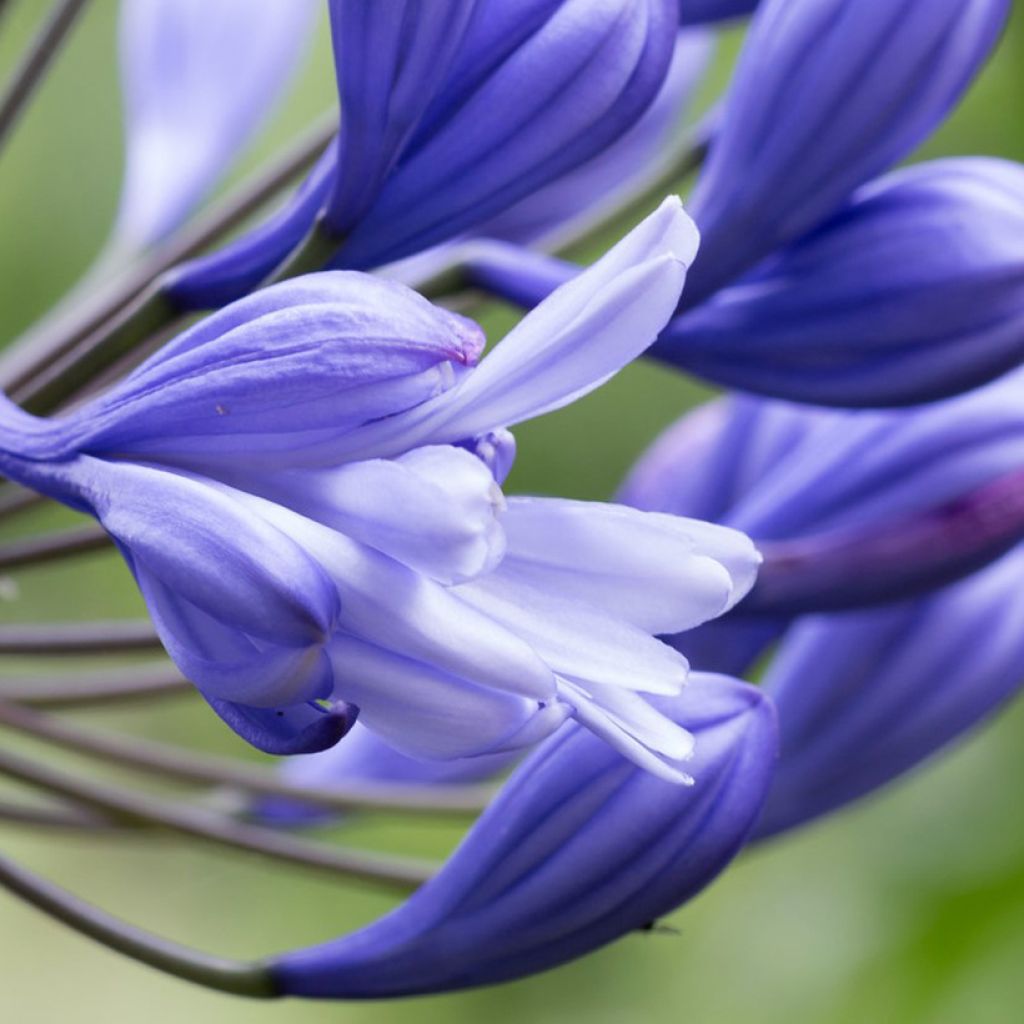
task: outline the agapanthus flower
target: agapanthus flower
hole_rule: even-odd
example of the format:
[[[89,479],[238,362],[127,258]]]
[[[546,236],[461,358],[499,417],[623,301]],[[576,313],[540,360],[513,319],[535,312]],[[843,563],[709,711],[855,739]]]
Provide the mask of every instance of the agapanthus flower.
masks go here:
[[[262,0],[257,18],[248,0],[122,0],[120,7],[120,52],[125,110],[126,168],[115,238],[118,245],[136,249],[158,241],[188,216],[263,122],[304,56],[318,9],[316,0]]]
[[[1024,548],[1019,547],[990,566],[957,583],[915,600],[844,614],[803,616],[788,630],[762,685],[778,705],[783,743],[779,768],[755,835],[761,839],[801,825],[848,804],[897,778],[963,735],[1019,693],[1024,683],[1024,611],[1018,598],[1024,562]]]
[[[107,393],[59,419],[41,421],[6,407],[3,472],[97,518],[126,555],[168,653],[231,725],[264,750],[316,748],[336,739],[354,716],[399,748],[422,757],[455,758],[530,745],[572,715],[653,771],[678,779],[693,740],[638,694],[679,692],[687,673],[684,659],[653,636],[689,628],[729,608],[753,583],[758,556],[747,539],[734,531],[613,506],[502,495],[499,485],[512,462],[512,445],[505,427],[565,404],[602,383],[648,344],[674,309],[696,246],[694,229],[676,201],[668,202],[587,272],[528,317],[476,367],[484,339],[475,324],[438,308],[399,284],[352,273],[313,275],[258,292],[183,333]]]
[[[978,159],[941,161],[875,180],[875,176],[906,155],[939,123],[973,78],[997,39],[1008,12],[1006,0],[904,0],[890,5],[771,0],[759,7],[691,205],[703,242],[679,312],[648,354],[724,385],[814,404],[877,406],[932,401],[989,380],[1021,361],[1024,284],[1018,226],[1024,209],[1021,167],[1010,162]],[[491,246],[473,253],[468,270],[471,281],[518,303],[531,305],[577,270],[570,264],[518,250]]]
[[[677,0],[540,0],[514,5],[487,0],[405,0],[396,7],[374,9],[353,0],[334,0],[329,4],[343,116],[337,144],[328,151],[291,202],[266,223],[222,251],[181,268],[167,288],[172,300],[187,307],[217,305],[246,293],[276,268],[312,229],[324,248],[319,266],[366,269],[425,250],[495,216],[606,149],[635,123],[655,98],[667,74],[676,34]]]
[[[859,797],[918,763],[997,707],[1024,683],[1024,655],[1014,597],[1024,531],[1024,379],[1019,372],[968,395],[905,412],[832,412],[746,398],[719,401],[690,414],[663,436],[636,467],[619,496],[638,507],[705,517],[746,529],[765,552],[764,593],[755,593],[728,617],[674,640],[697,667],[737,673],[748,672],[775,642],[779,643],[762,683],[778,704],[783,739],[778,781],[759,832],[768,834],[793,826]],[[972,502],[973,495],[993,494],[1000,487],[1002,500]],[[807,553],[806,571],[794,552]]]
[[[694,787],[675,787],[638,769],[584,730],[571,723],[549,739],[518,768],[439,874],[397,909],[369,927],[326,943],[273,958],[270,971],[280,994],[320,998],[377,998],[456,989],[501,981],[546,969],[588,952],[635,929],[648,927],[704,888],[736,855],[758,816],[772,777],[777,745],[775,714],[770,702],[760,691],[724,677],[696,674],[680,697],[658,700],[659,709],[695,735]]]

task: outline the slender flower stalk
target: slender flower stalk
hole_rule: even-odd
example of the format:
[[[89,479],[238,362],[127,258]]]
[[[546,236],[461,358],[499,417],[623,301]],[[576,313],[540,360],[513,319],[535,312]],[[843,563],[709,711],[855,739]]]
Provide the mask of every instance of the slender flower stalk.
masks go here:
[[[86,8],[88,0],[56,0],[42,27],[23,55],[20,63],[12,73],[4,91],[0,96],[0,151],[7,141],[18,120],[59,53],[77,19]]]
[[[225,993],[253,998],[272,998],[277,995],[266,964],[235,961],[208,956],[129,925],[82,901],[17,864],[8,857],[0,855],[0,886],[60,922],[116,951],[173,976]]]
[[[417,887],[434,873],[435,864],[391,855],[382,855],[313,842],[257,825],[245,823],[210,808],[140,792],[118,784],[87,778],[77,773],[36,762],[20,754],[0,749],[0,774],[29,786],[130,821],[138,821],[175,833],[292,864],[401,891]]]

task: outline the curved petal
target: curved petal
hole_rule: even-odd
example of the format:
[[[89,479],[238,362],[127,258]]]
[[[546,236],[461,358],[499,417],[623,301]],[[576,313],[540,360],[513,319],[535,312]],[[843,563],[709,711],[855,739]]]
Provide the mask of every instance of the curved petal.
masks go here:
[[[258,16],[253,17],[252,4],[243,0],[121,0],[120,52],[126,111],[126,169],[116,235],[121,243],[140,248],[158,241],[183,222],[257,130],[300,63],[312,30],[318,6],[310,0],[261,0]]]
[[[726,102],[723,121],[690,205],[703,237],[701,252],[682,302],[690,309],[780,246],[790,242],[831,216],[857,187],[903,158],[935,128],[966,88],[993,47],[1009,14],[1010,0],[893,0],[884,4],[842,0],[763,0],[757,11]]]
[[[624,506],[535,498],[511,498],[503,521],[509,543],[505,564],[514,568],[518,579],[534,582],[539,589],[586,602],[653,634],[682,632],[723,613],[743,598],[753,585],[760,559],[748,538],[733,530],[700,521],[637,511]]]
[[[726,385],[797,401],[853,406],[878,406],[930,401],[972,388],[1020,364],[1024,351],[1024,166],[1006,161],[978,158],[938,161],[904,170],[866,186],[831,220],[695,310],[674,320],[652,348],[651,355]]]
[[[1018,599],[1024,551],[1019,549],[980,573],[925,599],[867,612],[804,618],[786,638],[764,684],[778,704],[782,726],[782,751],[777,778],[756,834],[764,837],[801,824],[859,798],[908,770],[969,729],[1020,689],[1024,676],[1024,607]]]
[[[481,818],[439,875],[388,916],[353,935],[275,958],[272,969],[281,994],[321,998],[369,998],[451,990],[506,980],[552,967],[597,948],[672,911],[708,884],[734,856],[759,812],[771,775],[777,745],[773,708],[758,691],[722,677],[702,677],[663,710],[699,737],[692,788],[672,785],[639,770],[581,728],[566,728],[550,739],[513,774],[497,801]]]

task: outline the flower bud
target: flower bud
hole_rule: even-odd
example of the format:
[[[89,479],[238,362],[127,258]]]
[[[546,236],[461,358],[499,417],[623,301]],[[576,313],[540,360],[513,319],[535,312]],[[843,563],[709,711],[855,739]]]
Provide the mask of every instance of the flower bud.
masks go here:
[[[771,703],[757,690],[724,677],[697,676],[680,697],[661,702],[662,710],[697,736],[693,786],[677,787],[644,773],[582,729],[570,726],[549,739],[518,769],[439,874],[385,918],[349,936],[273,959],[272,970],[280,994],[320,998],[378,998],[451,990],[502,981],[543,970],[585,954],[674,910],[710,883],[736,854],[757,816],[769,784],[776,754],[776,723]]]
[[[787,635],[762,684],[778,705],[782,746],[778,771],[756,834],[762,838],[796,826],[855,800],[912,768],[976,724],[1019,690],[1024,680],[1024,604],[1018,599],[1024,563],[1024,549],[1018,549],[976,575],[919,600],[867,611],[802,618]]]
[[[674,319],[651,351],[654,356],[724,385],[797,401],[846,406],[880,406],[930,401],[973,388],[1017,365],[1024,357],[1024,166],[1001,160],[976,158],[938,161],[903,170],[866,186],[832,219],[690,312]]]
[[[857,0],[764,0],[755,16],[727,99],[721,126],[690,204],[702,235],[701,255],[683,301],[690,309],[780,247],[818,226],[841,206],[855,189],[905,157],[933,130],[959,98],[996,42],[1010,10],[1009,0],[891,0],[882,4]]]

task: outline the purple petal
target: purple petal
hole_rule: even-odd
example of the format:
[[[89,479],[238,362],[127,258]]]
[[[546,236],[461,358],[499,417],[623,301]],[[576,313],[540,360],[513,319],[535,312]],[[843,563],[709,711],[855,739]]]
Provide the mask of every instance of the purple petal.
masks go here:
[[[938,161],[899,172],[864,187],[836,217],[691,313],[675,319],[653,348],[652,355],[725,385],[798,401],[851,406],[876,406],[929,401],[972,388],[1019,364],[1024,354],[1024,166],[1004,161],[978,158]]]
[[[778,774],[757,834],[764,837],[813,819],[860,797],[905,772],[966,731],[1019,690],[1024,677],[1024,607],[1018,599],[1024,550],[1018,550],[976,575],[929,598],[873,611],[802,619],[787,637],[765,680],[765,687],[778,704],[782,731],[782,752]]]
[[[702,235],[701,254],[683,300],[689,309],[776,249],[816,227],[835,212],[854,190],[907,155],[938,125],[966,88],[998,39],[1010,9],[1009,0],[892,0],[886,4],[843,0],[765,0],[758,8],[728,96],[723,122],[690,205]]]
[[[181,224],[225,171],[262,123],[298,66],[309,39],[318,7],[309,0],[261,0],[258,16],[254,17],[251,2],[238,0],[123,0],[121,7],[121,62],[126,108],[126,169],[116,236],[119,242],[134,247],[150,246]]]
[[[690,788],[671,785],[638,770],[584,730],[568,728],[551,738],[518,770],[439,875],[386,918],[350,936],[275,958],[274,973],[281,993],[318,998],[369,998],[451,990],[501,981],[546,969],[591,951],[672,911],[708,884],[738,851],[763,802],[775,758],[776,730],[772,707],[758,691],[721,677],[702,677],[664,709],[698,736],[698,752],[692,763],[696,784]]]

